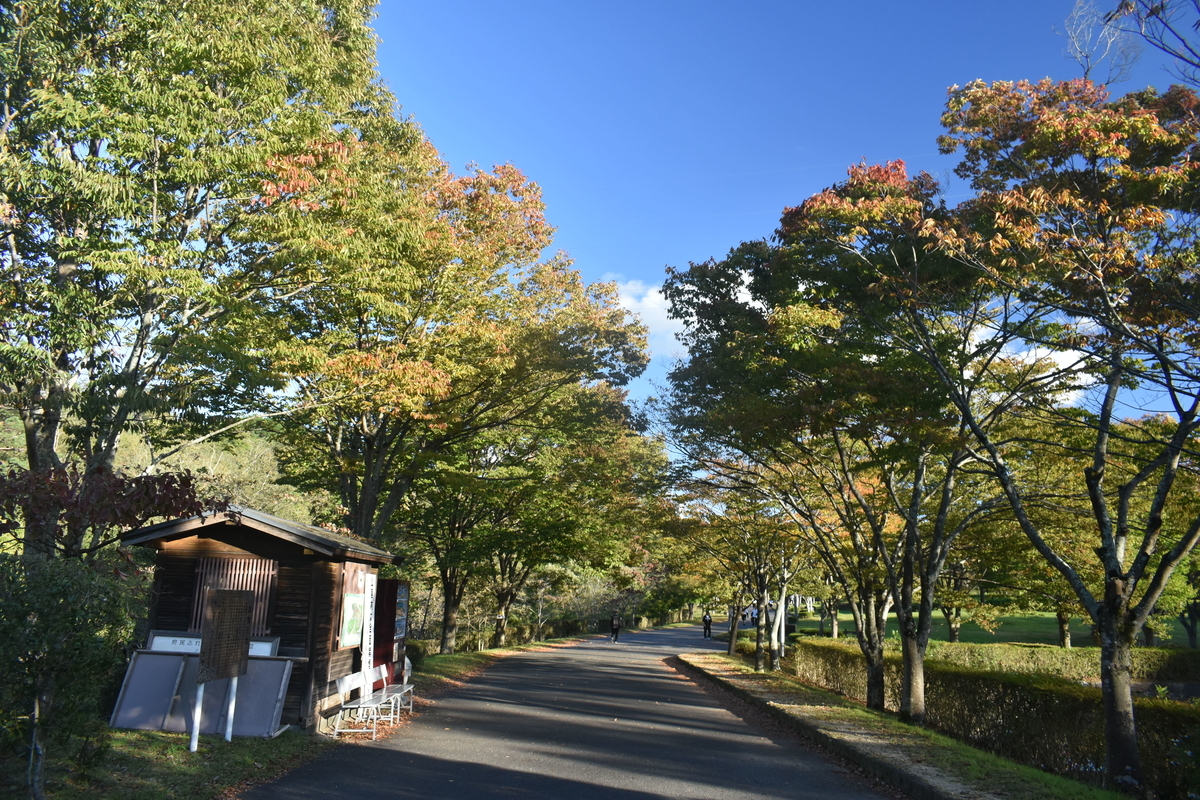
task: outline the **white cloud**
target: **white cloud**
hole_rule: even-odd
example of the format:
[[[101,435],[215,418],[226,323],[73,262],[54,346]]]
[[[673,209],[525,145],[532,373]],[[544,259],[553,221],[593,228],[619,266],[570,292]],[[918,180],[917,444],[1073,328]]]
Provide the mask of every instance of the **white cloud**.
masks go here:
[[[1056,392],[1056,406],[1078,406],[1095,383],[1095,378],[1084,374],[1082,370],[1088,365],[1089,355],[1083,351],[1068,349],[1054,349],[1039,345],[1033,345],[1019,350],[1015,345],[1007,349],[1007,354],[1012,360],[1029,365],[1040,365],[1049,374],[1074,385],[1073,389]]]
[[[681,353],[682,347],[675,338],[675,334],[681,331],[683,327],[681,323],[668,317],[668,303],[661,291],[661,285],[651,286],[640,280],[620,281],[616,280],[621,305],[636,316],[647,326],[649,333],[649,344],[652,357],[663,364],[663,358],[671,358]]]

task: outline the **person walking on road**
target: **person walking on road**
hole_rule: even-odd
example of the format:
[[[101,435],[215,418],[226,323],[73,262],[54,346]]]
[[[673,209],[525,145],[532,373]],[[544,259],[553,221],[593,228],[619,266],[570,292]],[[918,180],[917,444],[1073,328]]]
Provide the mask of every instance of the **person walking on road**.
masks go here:
[[[614,611],[611,620],[611,641],[615,643],[618,641],[619,635],[623,625],[623,619],[617,611]]]
[[[702,619],[703,623],[703,639],[712,639],[712,617],[710,612],[706,611]]]

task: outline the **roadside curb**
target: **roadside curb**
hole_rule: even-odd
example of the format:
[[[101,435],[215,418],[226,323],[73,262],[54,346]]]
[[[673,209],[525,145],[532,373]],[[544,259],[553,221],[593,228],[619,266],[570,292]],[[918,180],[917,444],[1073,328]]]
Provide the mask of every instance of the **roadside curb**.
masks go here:
[[[770,701],[752,689],[714,673],[694,661],[695,654],[680,654],[679,659],[688,669],[745,700],[761,708],[776,719],[814,741],[822,747],[854,764],[869,774],[903,792],[915,800],[979,800],[996,797],[974,788],[961,785],[958,779],[946,775],[946,781],[934,782],[919,774],[915,769],[907,768],[882,755],[880,750],[889,746],[883,742],[870,742],[872,734],[864,729],[849,733],[821,720],[807,718],[800,712]],[[959,790],[949,788],[946,783],[960,785]],[[923,770],[934,770],[929,766],[923,766]]]

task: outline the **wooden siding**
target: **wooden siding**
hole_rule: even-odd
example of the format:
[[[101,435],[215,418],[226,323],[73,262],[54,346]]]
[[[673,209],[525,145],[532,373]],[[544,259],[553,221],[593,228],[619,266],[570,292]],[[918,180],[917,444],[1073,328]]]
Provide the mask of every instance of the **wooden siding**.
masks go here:
[[[279,568],[278,560],[255,557],[246,558],[224,557],[216,558],[204,557],[197,559],[197,578],[193,603],[193,611],[189,632],[201,631],[208,601],[207,590],[240,590],[252,592],[251,636],[266,636],[272,633],[272,611]]]
[[[270,621],[270,635],[280,637],[280,655],[307,659],[295,662],[285,698],[281,722],[311,730],[337,711],[342,699],[336,690],[336,679],[362,669],[359,648],[337,650],[342,591],[348,574],[374,569],[358,563],[333,562],[292,543],[274,539],[257,531],[222,525],[201,529],[202,534],[158,544],[155,592],[151,606],[150,627],[160,630],[187,630],[192,619],[199,558],[269,558],[278,564],[274,601]]]
[[[150,629],[178,631],[187,631],[190,624],[195,590],[197,557],[189,554],[163,550],[159,552],[156,561],[156,595],[153,599],[151,610]]]

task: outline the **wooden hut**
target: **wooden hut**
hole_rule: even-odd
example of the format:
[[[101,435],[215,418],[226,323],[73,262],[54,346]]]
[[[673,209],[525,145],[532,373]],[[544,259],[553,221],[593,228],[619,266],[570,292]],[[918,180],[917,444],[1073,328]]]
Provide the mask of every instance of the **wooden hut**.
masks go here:
[[[169,521],[122,535],[123,544],[151,547],[157,550],[146,652],[196,653],[209,590],[236,589],[254,592],[250,634],[267,647],[257,656],[291,661],[277,723],[313,730],[336,714],[344,698],[337,693],[337,679],[384,663],[394,670],[403,663],[403,640],[407,610],[407,586],[397,581],[377,581],[378,567],[395,562],[395,556],[354,538],[249,509],[235,508],[227,512]],[[135,714],[125,727],[171,727],[166,721],[173,713],[178,721],[186,706],[187,679],[175,678],[175,691],[159,726]],[[370,635],[363,635],[364,622],[374,619]],[[363,659],[363,645],[369,646],[372,658]]]

